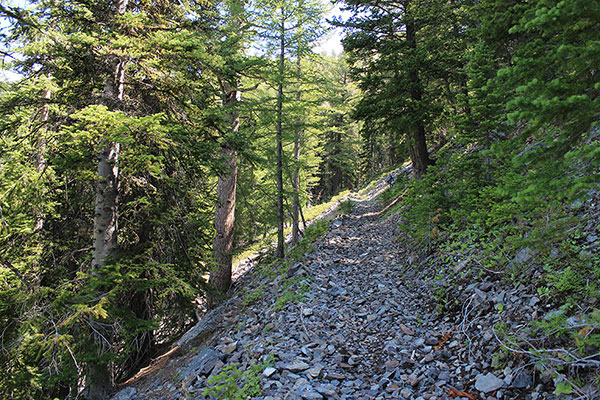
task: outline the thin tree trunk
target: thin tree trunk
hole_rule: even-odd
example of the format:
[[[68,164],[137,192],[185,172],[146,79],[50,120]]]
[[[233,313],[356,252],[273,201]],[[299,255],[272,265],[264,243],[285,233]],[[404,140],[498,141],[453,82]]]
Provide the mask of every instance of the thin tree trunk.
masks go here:
[[[296,122],[297,127],[296,128],[294,142],[294,169],[293,188],[294,192],[292,220],[293,223],[292,228],[292,245],[296,245],[299,240],[299,224],[300,202],[300,149],[301,145],[300,141],[303,131],[301,124],[303,118],[299,117]],[[301,88],[301,63],[300,44],[298,44],[297,61],[297,72],[299,81],[296,99],[299,105],[302,97]]]
[[[45,169],[47,164],[46,155],[47,142],[46,135],[47,127],[46,127],[49,117],[49,106],[46,101],[41,110],[40,119],[41,128],[37,138],[35,147],[36,159],[35,167],[38,174],[42,174]],[[45,222],[45,216],[40,208],[36,207],[35,211],[36,217],[35,231],[41,231]],[[51,90],[45,90],[43,96],[43,100],[49,100],[51,97]]]
[[[284,220],[283,197],[283,167],[282,163],[283,159],[282,138],[283,101],[283,84],[285,48],[285,27],[283,14],[284,10],[282,9],[282,15],[280,36],[279,79],[277,102],[277,121],[276,144],[277,148],[276,152],[277,162],[277,225],[278,229],[277,236],[277,240],[276,257],[280,258],[284,258]]]
[[[300,178],[299,163],[300,153],[299,132],[296,132],[296,135],[294,145],[294,160],[296,164],[294,174],[293,186],[294,194],[293,202],[292,223],[292,245],[298,244],[299,238],[299,225],[300,203]]]
[[[210,303],[211,307],[217,304],[220,296],[228,290],[232,281],[232,254],[234,238],[234,232],[238,162],[238,152],[227,142],[219,154],[225,159],[226,173],[219,176],[217,191],[218,200],[216,205],[215,222],[216,235],[213,241],[213,257],[217,267],[210,272],[209,282],[217,291],[216,295],[211,296]],[[240,123],[239,114],[236,108],[240,97],[240,93],[235,86],[226,95],[225,108],[230,108],[229,117],[231,132],[238,132]]]
[[[299,212],[303,225],[303,230],[306,231],[307,225],[305,217],[303,213],[302,206],[299,207]]]
[[[92,273],[97,276],[102,276],[102,270],[110,260],[114,260],[117,256],[118,214],[118,164],[120,152],[120,144],[112,141],[106,141],[98,156],[94,227],[92,266]],[[114,383],[114,379],[111,367],[104,362],[90,362],[87,383],[87,397],[91,400],[104,400],[112,390]],[[115,59],[112,71],[106,78],[101,102],[110,110],[114,110],[122,105],[124,93],[124,85],[125,63],[124,59]],[[110,330],[105,328],[99,323],[94,328],[95,341],[101,349],[112,346],[112,336]],[[128,4],[128,0],[119,0],[117,11],[119,15],[124,14]]]
[[[413,170],[416,177],[420,177],[425,173],[427,166],[432,164],[428,152],[426,144],[424,123],[421,117],[415,120],[409,130],[408,135],[409,152],[413,166]],[[422,90],[420,86],[419,74],[416,65],[410,68],[409,74],[411,99],[418,104],[422,99]],[[408,17],[406,24],[406,36],[408,44],[414,55],[417,49],[417,42],[416,42],[414,21]]]
[[[342,182],[342,170],[338,160],[341,150],[342,135],[341,131],[334,130],[332,136],[332,142],[334,145],[334,149],[332,153],[332,157],[330,161],[330,169],[331,173],[330,182],[330,196],[336,195],[341,188]],[[342,126],[341,121],[337,121],[338,126]]]

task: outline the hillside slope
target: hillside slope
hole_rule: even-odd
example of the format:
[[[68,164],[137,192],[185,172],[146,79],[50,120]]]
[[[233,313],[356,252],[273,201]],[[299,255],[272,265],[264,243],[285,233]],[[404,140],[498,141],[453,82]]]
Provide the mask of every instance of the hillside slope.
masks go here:
[[[531,320],[543,318],[550,310],[529,285],[515,285],[490,272],[477,281],[463,282],[457,273],[468,265],[466,261],[451,274],[444,273],[442,261],[430,262],[441,254],[420,257],[411,246],[402,245],[399,215],[383,217],[377,195],[388,186],[382,179],[364,198],[355,199],[351,211],[332,220],[327,233],[313,244],[314,250],[306,252],[297,262],[269,263],[264,260],[236,283],[232,296],[222,307],[209,313],[197,327],[179,342],[180,346],[131,381],[114,399],[282,399],[442,399],[452,397],[491,399],[554,399],[555,377],[533,366],[531,354],[507,351],[511,346],[500,331],[502,326],[525,327]],[[586,385],[587,398],[595,398],[595,387]],[[526,263],[532,255],[520,253]]]

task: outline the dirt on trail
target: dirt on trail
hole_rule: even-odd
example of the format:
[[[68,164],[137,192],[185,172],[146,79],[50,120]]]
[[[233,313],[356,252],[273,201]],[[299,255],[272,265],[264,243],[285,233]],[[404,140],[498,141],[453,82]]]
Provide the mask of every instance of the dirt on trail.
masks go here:
[[[540,385],[534,385],[532,373],[525,369],[508,366],[500,371],[492,356],[499,346],[491,326],[475,312],[462,319],[435,311],[435,287],[429,279],[435,271],[428,272],[402,244],[399,228],[400,216],[382,217],[378,195],[389,186],[382,180],[363,196],[353,195],[354,206],[351,213],[332,218],[328,233],[313,244],[314,250],[285,269],[255,267],[238,279],[227,302],[204,317],[203,321],[178,342],[179,346],[143,372],[112,398],[120,400],[135,399],[196,399],[229,398],[223,392],[205,396],[211,375],[225,377],[224,368],[234,366],[239,372],[231,390],[254,380],[255,385],[248,385],[244,396],[236,397],[268,400],[283,399],[442,399],[450,398],[479,399],[533,399],[552,398]],[[486,307],[496,294],[494,287],[477,284],[471,288],[460,288],[466,293],[474,292],[468,307]]]

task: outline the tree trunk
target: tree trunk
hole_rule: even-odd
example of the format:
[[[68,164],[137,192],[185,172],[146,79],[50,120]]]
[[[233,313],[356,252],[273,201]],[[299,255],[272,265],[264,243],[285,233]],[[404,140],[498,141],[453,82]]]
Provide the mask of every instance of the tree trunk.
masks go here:
[[[117,248],[118,220],[118,163],[120,152],[120,144],[115,142],[106,142],[98,157],[95,210],[94,227],[94,248],[92,264],[92,272],[98,274],[110,259],[116,258]],[[106,77],[102,99],[102,103],[110,110],[118,109],[122,104],[124,92],[124,83],[125,63],[124,59],[115,61],[114,73]],[[128,0],[121,0],[119,9],[121,9],[121,4],[125,2],[124,11]]]
[[[225,173],[219,175],[217,187],[217,199],[214,224],[217,236],[213,239],[213,247],[212,254],[215,264],[214,268],[210,271],[209,284],[217,291],[210,294],[208,300],[209,309],[215,306],[222,300],[224,294],[229,290],[232,282],[232,254],[234,243],[234,238],[238,161],[238,153],[233,143],[226,142],[219,155],[225,159]],[[227,114],[230,132],[234,135],[239,131],[240,120],[238,108],[238,104],[241,98],[239,74],[235,73],[221,83],[224,97],[223,106]],[[243,3],[231,4],[230,13],[231,22],[236,35],[241,35],[243,23],[241,16],[243,12]]]
[[[293,183],[294,196],[293,201],[292,226],[292,245],[298,244],[299,238],[299,225],[300,203],[300,173],[299,169],[300,149],[300,144],[299,139],[300,133],[296,131],[296,135],[294,145],[294,160],[296,165],[295,167]]]
[[[427,166],[431,165],[432,163],[428,155],[425,139],[425,130],[423,124],[417,121],[410,129],[409,133],[410,137],[409,152],[413,166],[413,169],[416,177],[420,177],[425,173]]]
[[[108,142],[100,152],[98,158],[96,191],[92,269],[92,274],[98,277],[102,276],[102,270],[110,260],[115,260],[117,255],[118,215],[118,163],[120,151],[120,143]],[[112,390],[114,383],[111,367],[104,362],[97,360],[90,362],[88,377],[87,398],[91,400],[104,400]],[[116,100],[122,100],[123,71],[124,63],[120,61],[115,69],[115,76],[107,76],[104,91],[104,104],[114,104],[115,97],[109,98],[113,93],[117,93],[113,89],[119,87]],[[92,320],[95,341],[102,350],[108,350],[112,344],[112,333],[102,324],[95,324]]]
[[[416,177],[422,176],[425,172],[427,167],[432,164],[427,149],[426,143],[424,122],[422,116],[419,116],[413,123],[408,132],[408,138],[407,142],[409,146],[409,152],[413,166],[413,170]],[[411,99],[418,104],[422,101],[422,93],[417,66],[412,62],[412,66],[408,73],[409,77]],[[415,27],[414,22],[411,18],[407,18],[406,23],[406,37],[408,44],[412,51],[412,57],[416,56],[417,44],[415,34]]]
[[[303,131],[302,124],[302,119],[300,116],[296,122],[297,124],[294,141],[294,167],[293,188],[294,192],[292,220],[292,245],[296,245],[299,240],[299,225],[300,203],[300,148],[301,144],[300,142]],[[297,61],[297,70],[299,82],[298,85],[298,90],[296,98],[299,105],[300,103],[302,95],[301,90],[301,61],[300,44],[298,44]]]
[[[219,154],[225,158],[226,173],[219,175],[217,191],[217,200],[214,225],[216,230],[216,235],[213,241],[213,256],[216,266],[210,273],[209,282],[218,292],[210,297],[210,307],[216,305],[220,299],[220,295],[228,291],[232,281],[232,254],[234,238],[234,232],[238,162],[237,151],[227,142]],[[241,93],[234,87],[231,92],[226,95],[225,107],[234,109],[229,113],[230,126],[231,132],[238,132],[239,126],[239,114],[235,108]]]
[[[98,159],[96,194],[94,228],[94,248],[92,266],[93,273],[99,275],[102,268],[106,265],[108,261],[115,258],[117,254],[118,213],[118,192],[117,188],[118,184],[118,162],[120,151],[120,144],[112,142],[106,145],[99,154]]]
[[[118,164],[120,152],[120,143],[105,141],[104,146],[98,156],[94,227],[92,266],[92,275],[101,276],[103,267],[117,256],[118,214]],[[87,396],[90,400],[105,400],[112,390],[114,383],[114,379],[111,367],[104,362],[99,360],[90,362],[86,388]],[[115,110],[122,105],[124,92],[125,60],[116,58],[113,62],[112,72],[106,78],[101,102],[110,110]],[[108,349],[112,344],[112,336],[110,329],[106,329],[103,324],[94,324],[94,337],[96,342],[101,349]],[[121,15],[125,13],[129,0],[118,0],[117,14]]]
[[[283,105],[283,84],[284,68],[285,46],[285,28],[282,8],[282,16],[280,36],[279,79],[277,102],[277,121],[276,144],[277,148],[276,152],[277,162],[277,169],[276,173],[277,177],[277,239],[276,257],[280,258],[284,258],[284,220],[283,197],[283,164],[282,133]]]
[[[35,150],[36,160],[35,164],[36,172],[41,175],[47,166],[46,153],[47,144],[46,135],[47,127],[46,127],[49,117],[49,106],[46,101],[42,107],[40,115],[40,121],[41,127],[36,141]],[[34,230],[37,231],[41,231],[45,222],[45,216],[40,208],[36,206],[35,212],[36,222]],[[43,96],[43,100],[49,100],[51,97],[51,90],[45,90]]]
[[[342,131],[334,130],[332,136],[332,141],[334,148],[332,152],[332,156],[330,162],[330,175],[331,173],[330,182],[330,196],[336,195],[340,190],[342,186],[342,177],[343,173],[338,159],[341,152],[342,136]],[[337,121],[338,127],[342,126],[342,121]]]

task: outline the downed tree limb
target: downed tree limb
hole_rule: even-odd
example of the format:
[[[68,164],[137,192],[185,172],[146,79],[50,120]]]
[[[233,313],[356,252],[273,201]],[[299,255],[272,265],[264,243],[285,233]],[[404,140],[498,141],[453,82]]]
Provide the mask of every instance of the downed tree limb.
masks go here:
[[[361,218],[366,217],[379,216],[386,212],[387,211],[392,207],[398,203],[406,194],[408,191],[408,187],[404,192],[394,199],[391,203],[381,210],[377,212],[368,213],[363,215],[359,217]]]
[[[380,215],[384,213],[399,202],[406,194],[408,192],[408,188],[404,190],[404,192],[397,197],[389,204],[384,208],[377,213]]]

